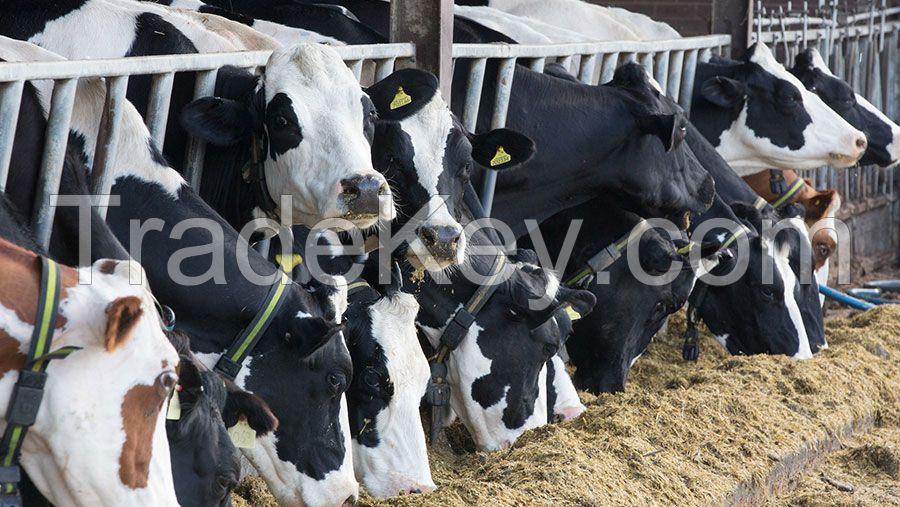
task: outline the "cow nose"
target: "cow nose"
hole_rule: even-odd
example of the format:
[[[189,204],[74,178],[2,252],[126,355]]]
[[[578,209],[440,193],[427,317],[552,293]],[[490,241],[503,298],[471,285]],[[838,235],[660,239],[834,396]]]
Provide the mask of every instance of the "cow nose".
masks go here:
[[[358,175],[350,178],[341,180],[342,194],[349,215],[377,215],[379,211],[379,200],[380,196],[385,196],[389,194],[386,182],[381,178],[371,175]]]
[[[418,228],[417,235],[433,257],[444,259],[455,259],[462,231],[457,226],[437,225],[424,225]]]

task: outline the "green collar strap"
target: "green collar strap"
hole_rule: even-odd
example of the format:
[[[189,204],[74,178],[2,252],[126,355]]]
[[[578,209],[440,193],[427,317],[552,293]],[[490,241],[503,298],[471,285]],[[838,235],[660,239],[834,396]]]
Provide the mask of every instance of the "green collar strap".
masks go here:
[[[18,464],[21,448],[30,426],[34,425],[43,396],[43,392],[47,377],[46,369],[50,360],[65,358],[80,347],[64,347],[52,352],[49,351],[56,326],[61,288],[61,273],[57,263],[45,257],[41,257],[42,265],[41,283],[35,323],[30,346],[24,367],[20,370],[18,380],[13,389],[11,400],[6,416],[7,425],[0,444],[0,505],[21,505],[21,500],[18,496],[18,483],[21,478]]]
[[[235,379],[242,367],[242,363],[251,352],[271,324],[284,300],[285,289],[292,281],[282,272],[281,278],[270,288],[264,303],[250,324],[242,331],[229,348],[219,359],[214,370],[231,380]]]
[[[806,184],[804,180],[798,177],[788,190],[776,198],[776,200],[771,203],[773,207],[778,208],[790,202]]]
[[[565,285],[571,286],[581,281],[585,278],[600,272],[608,268],[620,258],[625,251],[629,242],[632,237],[638,238],[651,227],[646,220],[641,219],[630,231],[607,246],[588,260],[585,267],[575,275],[565,282]]]

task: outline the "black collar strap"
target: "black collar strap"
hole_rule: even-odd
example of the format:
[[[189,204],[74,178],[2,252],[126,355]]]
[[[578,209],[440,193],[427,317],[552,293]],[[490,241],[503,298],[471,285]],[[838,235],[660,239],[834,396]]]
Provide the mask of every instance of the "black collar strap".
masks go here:
[[[363,290],[371,288],[368,282],[364,280],[358,280],[348,285],[347,292],[347,297],[349,298],[355,294]]]
[[[682,354],[685,361],[696,361],[699,356],[699,332],[698,327],[700,320],[699,311],[708,292],[708,286],[698,279],[688,301],[686,328]]]
[[[6,416],[7,425],[0,444],[0,506],[22,506],[17,487],[21,477],[18,463],[21,449],[29,427],[34,424],[42,399],[47,376],[46,369],[50,360],[65,358],[80,347],[63,347],[53,352],[49,352],[56,326],[61,287],[61,275],[59,265],[50,259],[41,256],[42,264],[41,284],[35,323],[29,351],[24,367],[20,370],[18,380],[13,389],[11,400]]]
[[[426,403],[431,406],[430,423],[430,443],[434,443],[441,428],[441,421],[436,412],[436,408],[448,405],[450,398],[450,385],[447,379],[447,368],[445,362],[450,352],[457,348],[475,321],[475,316],[484,306],[497,289],[496,279],[501,275],[506,259],[505,255],[500,254],[494,260],[487,283],[481,285],[471,297],[465,306],[458,309],[444,329],[440,337],[440,344],[436,353],[429,361],[431,374],[424,398]]]
[[[793,199],[806,185],[805,181],[801,178],[798,177],[792,185],[787,190],[780,194],[778,196],[771,204],[776,209],[781,207],[791,202]]]
[[[271,324],[284,300],[284,290],[292,281],[282,272],[278,272],[281,276],[280,280],[273,284],[268,293],[265,302],[249,325],[244,328],[226,352],[219,359],[213,370],[233,381],[241,370],[243,361],[250,355],[253,349]]]
[[[250,158],[242,170],[243,180],[251,185],[253,194],[258,208],[271,218],[277,219],[276,208],[276,203],[272,198],[267,186],[265,175],[265,166],[267,142],[264,132],[260,138],[254,133],[251,138],[250,153]]]
[[[638,238],[651,227],[646,220],[641,219],[629,232],[622,236],[593,256],[586,263],[587,265],[579,272],[567,281],[564,285],[571,286],[581,281],[587,277],[598,273],[608,268],[620,258],[625,251],[629,241],[633,237]]]

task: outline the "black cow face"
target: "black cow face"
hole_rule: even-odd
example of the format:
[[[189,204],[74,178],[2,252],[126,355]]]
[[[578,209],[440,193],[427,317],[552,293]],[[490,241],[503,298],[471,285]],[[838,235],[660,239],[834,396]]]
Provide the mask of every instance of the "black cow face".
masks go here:
[[[675,243],[664,231],[652,229],[626,247],[633,249],[644,272],[652,276],[661,276],[668,272],[674,262],[682,262],[682,268],[671,282],[660,285],[646,284],[635,276],[624,257],[615,262],[608,270],[609,284],[592,283],[589,287],[603,310],[575,322],[573,335],[566,345],[570,360],[577,368],[574,379],[576,387],[594,393],[623,391],[630,368],[646,349],[669,315],[682,307],[687,300],[695,278],[687,258],[676,251],[684,242]],[[575,258],[575,265],[579,266],[607,245],[592,245]]]
[[[363,92],[353,75],[333,49],[317,44],[301,44],[274,51],[267,64],[265,76],[261,79],[255,94],[241,101],[212,97],[198,99],[184,108],[181,115],[182,126],[191,134],[220,147],[247,142],[254,136],[258,139],[260,155],[264,160],[264,182],[268,194],[257,198],[274,201],[278,215],[285,216],[285,210],[280,209],[282,195],[293,195],[291,222],[312,227],[319,221],[330,218],[344,218],[354,227],[368,228],[380,220],[394,219],[394,210],[390,190],[383,176],[371,166],[370,145],[375,112],[370,100]],[[352,227],[335,223],[334,228]],[[249,146],[247,156],[242,161],[250,159]]]
[[[732,208],[752,231],[749,240],[748,265],[744,274],[736,282],[723,286],[709,285],[708,292],[698,311],[710,330],[732,354],[784,354],[800,359],[808,358],[825,345],[823,324],[812,272],[812,254],[800,220],[794,217],[788,227],[774,235],[758,235],[762,218],[779,219],[773,212],[760,213],[748,205],[736,204]],[[738,266],[737,258],[727,254],[711,272],[719,277]],[[763,262],[773,266],[770,282],[765,282]],[[810,271],[801,278],[800,268]],[[810,256],[804,261],[801,256]]]
[[[452,385],[450,406],[467,427],[480,450],[494,450],[507,448],[526,430],[546,423],[546,362],[556,355],[564,340],[571,331],[571,321],[561,306],[568,303],[581,315],[588,315],[596,301],[590,292],[561,287],[554,276],[529,263],[515,264],[512,276],[496,290],[491,298],[478,314],[476,322],[456,350],[451,353],[447,362],[449,379]],[[438,337],[436,330],[424,329],[433,345]],[[534,310],[531,305],[543,301],[542,309]]]
[[[526,136],[502,128],[482,135],[472,135],[466,132],[437,92],[438,82],[432,74],[412,69],[406,69],[394,73],[367,90],[380,113],[373,148],[373,164],[390,182],[400,210],[395,226],[409,230],[407,257],[414,267],[436,272],[465,261],[466,240],[461,223],[464,207],[462,203],[464,190],[476,163],[493,170],[509,169],[527,161],[534,152],[534,145]]]
[[[602,86],[614,88],[629,96],[630,118],[634,118],[634,130],[624,138],[620,153],[626,154],[626,169],[615,173],[620,180],[609,186],[630,197],[639,204],[643,216],[667,216],[684,228],[688,226],[691,213],[702,213],[708,208],[714,197],[714,182],[685,143],[687,120],[682,109],[673,101],[659,92],[649,81],[645,70],[637,64],[627,64],[618,68],[612,81]]]
[[[817,50],[811,47],[798,55],[791,73],[797,77],[807,89],[816,94],[831,108],[856,128],[864,132],[868,140],[868,148],[860,161],[861,165],[876,164],[882,166],[893,165],[900,157],[900,127],[888,118],[864,98],[853,91],[849,84],[833,75]]]
[[[840,117],[780,64],[765,45],[758,44],[749,49],[746,61],[739,62],[717,59],[699,67],[692,111],[692,121],[723,157],[741,175],[751,174],[767,168],[809,169],[829,164],[838,167],[854,165],[865,152],[866,136]]]

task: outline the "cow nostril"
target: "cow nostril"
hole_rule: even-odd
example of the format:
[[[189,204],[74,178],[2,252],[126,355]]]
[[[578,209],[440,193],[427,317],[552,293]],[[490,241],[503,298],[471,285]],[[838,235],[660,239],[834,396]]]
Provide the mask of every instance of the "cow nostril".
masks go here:
[[[378,195],[389,195],[390,191],[388,186],[385,182],[385,184],[382,184],[378,191]]]
[[[864,149],[867,145],[867,139],[863,137],[857,138],[856,145],[859,149]]]
[[[426,245],[434,245],[437,241],[437,235],[436,231],[432,228],[428,227],[424,227],[419,229],[419,235],[420,237]]]
[[[410,493],[417,494],[421,494],[422,492],[423,491],[419,488],[414,488],[410,490]]]

